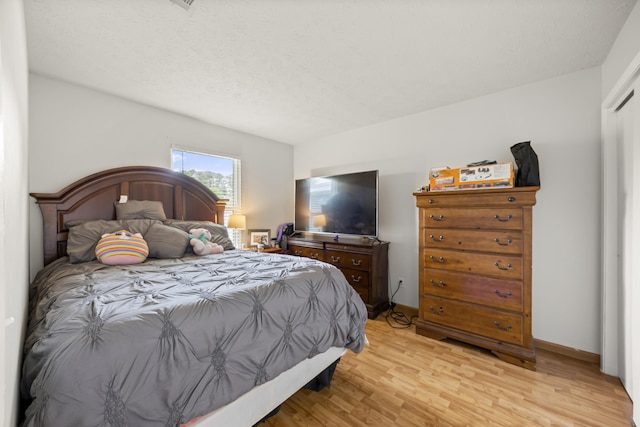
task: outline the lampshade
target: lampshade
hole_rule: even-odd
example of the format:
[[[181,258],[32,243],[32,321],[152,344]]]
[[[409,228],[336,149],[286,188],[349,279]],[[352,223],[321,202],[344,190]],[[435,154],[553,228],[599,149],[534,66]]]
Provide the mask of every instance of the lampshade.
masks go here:
[[[228,224],[228,228],[237,229],[246,229],[246,216],[241,214],[233,214],[229,216]]]
[[[313,218],[313,223],[314,227],[322,227],[326,226],[327,222],[326,221],[326,215],[322,214],[318,215]]]

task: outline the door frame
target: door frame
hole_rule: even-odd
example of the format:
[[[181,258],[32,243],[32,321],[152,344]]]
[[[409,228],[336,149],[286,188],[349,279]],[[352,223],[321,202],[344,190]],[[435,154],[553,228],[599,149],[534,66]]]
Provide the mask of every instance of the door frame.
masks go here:
[[[602,191],[602,302],[601,370],[608,375],[619,376],[620,371],[619,360],[621,343],[619,339],[620,324],[618,314],[618,308],[622,302],[618,287],[619,276],[618,267],[618,210],[617,157],[616,110],[633,91],[634,97],[633,162],[632,173],[634,185],[632,192],[632,224],[640,224],[640,53],[632,61],[604,101],[601,108],[602,142],[602,166],[603,170]],[[640,282],[640,267],[632,266],[631,281],[639,292],[631,292],[631,307],[640,307],[640,290],[637,286]],[[631,255],[634,259],[640,256],[640,227],[631,227]],[[636,362],[631,371],[631,388],[636,395],[640,395],[640,367]],[[640,310],[631,310],[629,327],[636,331],[640,331]],[[640,360],[640,339],[632,337],[631,348],[632,360]],[[634,409],[634,418],[637,422],[640,415],[640,404],[635,404]]]

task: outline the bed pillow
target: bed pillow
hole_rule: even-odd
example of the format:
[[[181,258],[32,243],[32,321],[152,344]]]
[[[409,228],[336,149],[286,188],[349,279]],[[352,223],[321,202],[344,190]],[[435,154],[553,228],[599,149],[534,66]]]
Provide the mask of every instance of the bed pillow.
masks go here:
[[[116,213],[116,220],[137,219],[146,219],[165,220],[166,218],[162,202],[158,201],[150,201],[146,200],[142,201],[134,200],[130,200],[125,203],[115,203]]]
[[[180,229],[188,233],[190,229],[201,228],[206,228],[211,234],[211,242],[221,245],[225,251],[235,249],[233,243],[229,238],[227,228],[222,225],[209,221],[185,221],[168,219],[163,222],[166,225]],[[190,245],[187,249],[188,254],[192,250]]]
[[[137,264],[145,261],[149,253],[148,245],[140,233],[132,233],[127,230],[120,230],[116,232],[104,234],[98,242],[96,246],[96,257],[101,264],[110,265],[126,265]]]
[[[179,258],[184,255],[190,240],[187,232],[175,227],[171,227],[161,223],[157,223],[152,225],[144,236],[149,248],[149,257],[158,258]]]
[[[124,229],[128,230],[132,233],[140,233],[144,236],[152,225],[157,223],[161,224],[160,220],[141,219],[143,220],[76,220],[66,223],[66,226],[69,230],[67,242],[67,254],[71,263],[78,263],[96,260],[95,249],[97,244],[103,234],[112,233]]]

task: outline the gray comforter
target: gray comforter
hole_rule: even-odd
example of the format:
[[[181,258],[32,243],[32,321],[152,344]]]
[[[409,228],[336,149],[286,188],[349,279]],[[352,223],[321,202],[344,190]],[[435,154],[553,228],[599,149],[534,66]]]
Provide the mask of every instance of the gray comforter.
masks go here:
[[[366,307],[339,270],[330,265],[305,258],[236,250],[217,255],[166,260],[150,260],[133,266],[106,266],[94,261],[81,264],[70,264],[64,258],[44,268],[32,283],[29,326],[25,346],[22,385],[23,397],[29,401],[24,426],[175,426],[220,407],[298,363],[333,346],[347,347],[355,352],[361,352],[365,341]]]

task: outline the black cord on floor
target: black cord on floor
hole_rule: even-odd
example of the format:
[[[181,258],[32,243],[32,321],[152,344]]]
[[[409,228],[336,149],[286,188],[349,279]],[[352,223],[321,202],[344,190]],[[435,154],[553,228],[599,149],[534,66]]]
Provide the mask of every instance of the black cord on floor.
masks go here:
[[[408,328],[412,326],[414,317],[415,319],[418,316],[412,316],[409,318],[403,313],[395,310],[396,305],[393,301],[394,296],[398,291],[402,283],[400,282],[390,298],[390,305],[388,310],[385,316],[387,323],[393,328],[399,329]],[[399,326],[392,324],[391,320],[393,320]]]
[[[395,310],[394,308],[390,307],[385,316],[387,322],[392,328],[401,329],[406,328],[410,328],[413,324],[413,319],[418,317],[413,315],[410,319],[403,313]],[[395,325],[390,321],[392,320],[398,325]]]

